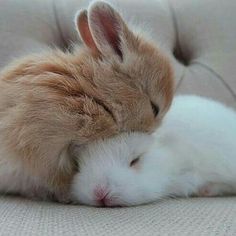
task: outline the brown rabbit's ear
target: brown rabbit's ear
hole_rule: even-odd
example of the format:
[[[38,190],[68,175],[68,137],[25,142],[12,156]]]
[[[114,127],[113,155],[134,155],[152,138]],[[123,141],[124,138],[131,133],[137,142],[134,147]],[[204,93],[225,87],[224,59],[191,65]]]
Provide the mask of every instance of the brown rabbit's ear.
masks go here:
[[[95,53],[98,53],[99,51],[94,41],[91,33],[89,27],[87,14],[87,10],[83,10],[79,12],[78,12],[75,17],[75,24],[77,29],[79,33],[81,38],[86,45]]]
[[[90,5],[88,12],[88,17],[89,27],[95,43],[100,52],[105,56],[107,55],[109,56],[114,53],[122,58],[121,39],[125,24],[120,16],[109,4],[105,2],[100,1],[94,3]]]
[[[99,2],[94,2],[89,6],[88,13],[86,11],[82,11],[77,17],[77,27],[80,33],[83,40],[88,47],[94,51],[98,51],[105,57],[117,56],[122,59],[125,50],[122,50],[122,47],[129,48],[127,45],[132,38],[133,34],[129,30],[125,23],[119,14],[107,3],[102,1],[97,1]]]

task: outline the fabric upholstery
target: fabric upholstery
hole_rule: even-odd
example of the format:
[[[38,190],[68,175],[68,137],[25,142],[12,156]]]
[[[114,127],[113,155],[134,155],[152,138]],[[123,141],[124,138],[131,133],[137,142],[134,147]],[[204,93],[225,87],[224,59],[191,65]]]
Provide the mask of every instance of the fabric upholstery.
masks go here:
[[[122,10],[126,18],[151,30],[156,43],[169,55],[175,69],[176,93],[192,93],[214,98],[236,109],[236,45],[235,41],[236,35],[236,0],[207,0],[112,0]],[[203,198],[168,200],[153,204],[131,208],[101,209],[44,202],[39,202],[11,197],[0,197],[0,235],[81,235],[97,236],[102,235],[200,235],[236,235],[236,198]],[[37,52],[52,47],[68,48],[74,42],[79,40],[74,28],[73,19],[75,11],[88,4],[88,0],[9,0],[0,2],[0,67],[4,66],[14,58],[32,52]]]
[[[48,235],[63,236],[67,235],[72,236],[76,235],[81,236],[87,235],[90,236],[106,236],[110,235],[121,236],[161,236],[165,235],[178,236],[209,236],[217,235],[221,236],[228,235],[232,236],[236,234],[236,198],[214,198],[216,199],[205,198],[181,199],[167,200],[158,203],[135,207],[110,209],[79,206],[75,206],[44,202],[36,202],[25,199],[13,198],[0,198],[0,235],[3,236],[15,235],[20,236],[37,236]]]

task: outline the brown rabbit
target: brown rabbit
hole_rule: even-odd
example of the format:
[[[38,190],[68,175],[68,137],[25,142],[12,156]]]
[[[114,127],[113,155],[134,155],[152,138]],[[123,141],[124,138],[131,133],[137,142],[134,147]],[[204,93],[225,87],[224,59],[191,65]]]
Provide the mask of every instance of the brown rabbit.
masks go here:
[[[95,139],[106,138],[124,131],[133,131],[150,132],[159,124],[170,106],[173,95],[173,76],[169,61],[152,42],[144,38],[142,34],[137,34],[131,31],[118,13],[108,4],[104,2],[95,2],[87,9],[78,13],[76,19],[76,26],[85,45],[77,48],[72,53],[56,50],[26,57],[18,60],[3,71],[0,76],[0,191],[34,196],[42,198],[54,197],[59,201],[67,201],[67,192],[76,168],[68,151],[71,144],[82,145]]]

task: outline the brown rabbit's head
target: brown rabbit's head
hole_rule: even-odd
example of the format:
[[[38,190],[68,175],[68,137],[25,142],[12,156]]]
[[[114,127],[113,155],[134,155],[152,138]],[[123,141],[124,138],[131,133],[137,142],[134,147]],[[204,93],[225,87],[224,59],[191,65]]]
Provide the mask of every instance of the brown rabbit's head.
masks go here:
[[[173,75],[171,66],[168,60],[152,42],[148,40],[141,34],[137,34],[130,30],[119,14],[107,3],[99,1],[91,4],[87,10],[80,11],[75,18],[76,27],[84,43],[88,47],[80,52],[80,57],[83,61],[83,73],[87,80],[89,80],[96,90],[93,95],[105,108],[112,116],[118,125],[120,131],[139,131],[148,132],[157,127],[170,106],[173,96]]]

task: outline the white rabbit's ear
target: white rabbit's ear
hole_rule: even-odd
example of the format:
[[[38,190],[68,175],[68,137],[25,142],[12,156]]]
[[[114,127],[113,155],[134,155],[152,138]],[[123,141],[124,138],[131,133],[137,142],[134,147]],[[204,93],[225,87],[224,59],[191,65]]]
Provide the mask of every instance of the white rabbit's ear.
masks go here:
[[[89,27],[87,14],[87,10],[82,10],[77,13],[75,17],[75,21],[76,29],[77,29],[79,33],[81,38],[86,45],[95,53],[98,53],[98,50],[96,45],[94,41],[91,33]]]

